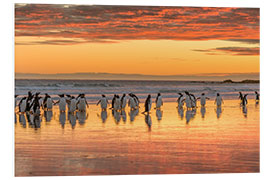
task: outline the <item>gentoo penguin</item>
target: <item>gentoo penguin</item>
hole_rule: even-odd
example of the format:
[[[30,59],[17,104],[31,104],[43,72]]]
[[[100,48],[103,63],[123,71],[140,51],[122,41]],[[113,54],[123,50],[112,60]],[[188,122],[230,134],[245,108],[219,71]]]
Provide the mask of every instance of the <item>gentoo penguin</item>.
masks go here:
[[[145,111],[143,113],[147,112],[148,114],[151,109],[152,104],[151,95],[149,94],[145,102]]]
[[[64,96],[66,95],[63,94],[59,94],[61,95],[57,95],[61,98],[56,102],[53,104],[59,104],[59,108],[60,112],[64,112],[66,109],[66,100]]]
[[[119,110],[121,109],[121,101],[119,96],[117,95],[116,94],[114,103],[113,107],[114,105],[114,110],[118,111]]]
[[[200,99],[201,106],[204,107],[206,103],[206,98],[208,100],[211,98],[206,97],[204,92],[203,94],[202,92],[201,97],[197,98],[197,100]]]
[[[85,94],[81,94],[79,101],[77,102],[77,106],[79,111],[84,112],[86,111],[86,105],[88,108],[88,104],[87,101],[85,97]]]
[[[178,108],[182,108],[183,107],[183,103],[182,100],[183,94],[181,93],[177,93],[180,95],[177,100],[178,106]]]
[[[70,102],[69,105],[69,111],[70,113],[74,113],[76,110],[76,104],[77,102],[74,96],[71,96]]]
[[[121,98],[121,109],[125,109],[127,102],[126,98],[126,94],[123,94]]]
[[[129,96],[128,105],[129,105],[131,110],[132,110],[136,109],[136,105],[135,98],[131,95],[133,94],[129,94],[130,98]]]
[[[20,101],[18,105],[19,107],[19,112],[26,112],[26,111],[27,97],[23,97]]]
[[[224,103],[222,99],[222,98],[218,92],[217,95],[217,96],[214,103],[218,106],[216,107],[221,107],[222,103]]]
[[[191,98],[189,92],[185,91],[185,101],[187,110],[188,110],[192,107],[191,104]]]
[[[131,93],[130,93],[134,99],[137,107],[139,108],[139,103],[140,103],[139,99],[135,94]]]
[[[160,93],[158,93],[156,99],[155,104],[156,102],[156,109],[160,109],[163,104],[162,98]]]
[[[248,102],[247,99],[247,95],[249,94],[245,94],[242,99],[241,104],[242,106],[246,106]]]
[[[107,108],[107,104],[109,103],[105,95],[103,94],[102,93],[102,98],[98,101],[96,105],[98,105],[100,102],[100,104],[102,111],[105,111]]]
[[[243,96],[241,92],[239,92],[239,98],[242,102]]]
[[[256,98],[255,100],[258,101],[260,100],[260,94],[256,91],[255,90]]]

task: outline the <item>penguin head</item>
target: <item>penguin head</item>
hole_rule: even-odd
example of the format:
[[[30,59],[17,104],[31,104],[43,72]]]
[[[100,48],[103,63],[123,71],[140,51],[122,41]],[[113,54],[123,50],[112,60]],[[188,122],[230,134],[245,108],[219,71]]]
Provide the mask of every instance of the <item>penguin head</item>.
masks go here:
[[[103,93],[102,96],[102,97],[106,97]]]
[[[73,96],[71,96],[71,99],[75,99],[75,97]]]
[[[219,92],[218,94],[217,92],[217,96],[220,96]]]
[[[124,93],[123,96],[124,97],[127,95]]]
[[[187,91],[185,91],[185,94],[189,95],[189,92]]]
[[[67,94],[65,95],[70,98],[71,98],[71,95]]]
[[[255,90],[255,94],[258,94],[257,90],[256,92]]]
[[[84,98],[85,96],[85,94],[81,94],[81,97]]]
[[[181,96],[183,96],[183,94],[181,93],[177,93]]]
[[[204,93],[200,94],[203,96],[206,94]]]
[[[148,98],[151,98],[151,94],[150,95],[149,93]]]
[[[64,97],[64,94],[59,94],[58,96],[62,98]]]
[[[19,96],[17,95],[15,95],[15,98]]]
[[[162,94],[158,93],[158,97],[159,96]]]

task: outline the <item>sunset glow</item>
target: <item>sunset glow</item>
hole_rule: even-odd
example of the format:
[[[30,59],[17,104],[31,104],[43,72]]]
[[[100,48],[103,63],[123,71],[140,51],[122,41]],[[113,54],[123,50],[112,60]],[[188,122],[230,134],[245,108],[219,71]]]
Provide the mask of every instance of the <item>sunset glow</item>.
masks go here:
[[[15,8],[15,73],[40,73],[44,74],[86,72],[96,72],[159,75],[184,75],[206,73],[259,73],[259,8],[210,8],[188,7],[114,6],[97,6],[29,4],[25,5],[17,4]]]

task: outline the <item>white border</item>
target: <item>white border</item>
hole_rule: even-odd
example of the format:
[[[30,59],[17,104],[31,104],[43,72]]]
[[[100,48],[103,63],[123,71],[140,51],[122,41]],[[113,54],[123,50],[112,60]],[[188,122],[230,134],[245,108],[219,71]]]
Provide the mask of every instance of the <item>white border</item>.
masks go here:
[[[261,7],[261,27],[261,45],[260,43],[261,50],[261,90],[260,88],[261,96],[261,155],[261,173],[249,174],[208,174],[176,175],[156,175],[116,176],[97,176],[51,177],[51,179],[90,179],[99,179],[110,178],[119,180],[120,179],[154,178],[159,179],[167,178],[174,179],[206,179],[210,180],[235,178],[256,179],[269,179],[269,172],[270,168],[269,163],[269,156],[270,150],[269,146],[270,138],[269,132],[270,118],[269,118],[266,110],[267,106],[267,100],[270,100],[269,95],[270,90],[269,87],[269,63],[270,59],[268,53],[270,48],[269,43],[269,36],[270,30],[269,26],[270,8],[268,0],[184,0],[113,0],[31,0],[10,0],[8,1],[1,2],[0,10],[1,16],[1,65],[1,91],[0,106],[2,118],[0,126],[1,138],[1,177],[4,179],[13,179],[14,172],[13,168],[14,162],[14,140],[13,130],[14,126],[13,121],[13,110],[14,80],[14,54],[13,37],[14,27],[13,25],[14,3],[28,3],[61,4],[81,4],[120,5],[154,5],[177,6],[197,6],[220,7]],[[25,178],[15,178],[18,179],[27,179],[31,177],[27,177]],[[40,177],[44,179],[48,177]]]

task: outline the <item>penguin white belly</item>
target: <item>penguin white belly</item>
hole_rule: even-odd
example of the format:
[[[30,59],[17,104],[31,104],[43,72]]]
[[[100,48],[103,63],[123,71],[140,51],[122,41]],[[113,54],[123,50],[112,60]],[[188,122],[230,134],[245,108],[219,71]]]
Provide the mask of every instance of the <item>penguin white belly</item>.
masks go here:
[[[186,102],[186,106],[187,108],[191,108],[191,101],[189,97],[186,97],[185,102]]]
[[[148,106],[148,110],[150,111],[152,106],[152,100],[150,98]]]
[[[205,97],[201,97],[201,104],[203,107],[206,103],[206,98]]]
[[[114,109],[119,110],[121,105],[121,102],[119,98],[116,98],[115,101],[114,105]]]
[[[25,112],[26,108],[26,100],[23,100],[21,103],[19,109],[20,107],[20,112]]]
[[[217,97],[216,101],[216,105],[219,106],[221,106],[222,102],[222,99],[219,97]]]
[[[61,111],[65,111],[66,109],[66,100],[63,98],[61,98],[59,104],[59,110]]]
[[[86,104],[85,99],[81,99],[79,100],[78,109],[81,111],[85,111],[86,109]]]
[[[72,112],[74,112],[76,109],[76,100],[74,99],[72,99],[70,103],[70,107],[69,111]]]
[[[131,109],[135,109],[136,105],[134,98],[130,98],[129,101],[129,105]]]
[[[51,98],[48,98],[46,102],[47,106],[47,109],[52,109],[53,105],[52,100]]]
[[[162,99],[163,98],[159,97],[156,104],[156,108],[160,108],[162,104]]]
[[[103,109],[107,109],[107,100],[104,98],[102,98],[100,103],[101,105],[102,110]]]
[[[124,97],[123,100],[121,107],[123,110],[126,106],[126,102],[127,103],[126,101],[126,97]]]
[[[182,98],[179,98],[178,105],[178,107],[182,107],[183,105]]]

